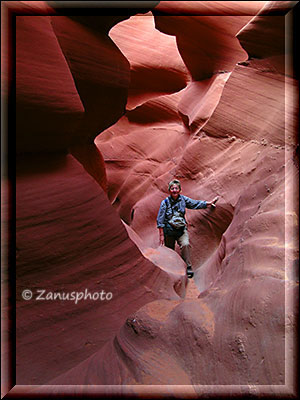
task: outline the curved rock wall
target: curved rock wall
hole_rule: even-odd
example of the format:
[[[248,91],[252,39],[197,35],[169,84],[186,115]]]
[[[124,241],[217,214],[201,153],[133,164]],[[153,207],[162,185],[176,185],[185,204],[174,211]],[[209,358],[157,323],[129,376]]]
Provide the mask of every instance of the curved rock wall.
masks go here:
[[[106,197],[107,181],[103,156],[93,142],[95,136],[122,116],[125,111],[129,81],[129,63],[107,34],[107,25],[111,25],[111,18],[96,17],[99,26],[103,21],[104,29],[96,30],[87,26],[84,20],[58,15],[52,10],[48,16],[16,16],[16,39],[17,139],[16,201],[17,299],[17,370],[18,384],[43,384],[72,367],[91,354],[117,332],[131,312],[157,298],[177,299],[185,293],[184,263],[178,255],[166,254],[177,268],[166,274],[167,265],[160,265],[155,254],[142,253],[130,239],[126,229]],[[112,299],[97,302],[51,301],[50,297],[57,293],[86,292],[93,293],[112,293]],[[40,5],[30,4],[13,4],[19,14],[30,12],[39,14]],[[48,301],[35,300],[42,288],[50,296]],[[21,294],[28,289],[32,290],[32,301],[24,301]],[[132,287],[126,282],[131,279]]]
[[[289,11],[279,2],[211,2],[161,2],[150,12],[120,19],[102,16],[68,16],[54,8],[51,15],[17,18],[16,54],[17,60],[17,270],[17,384],[136,385],[290,385],[288,390],[293,391],[293,381],[286,377],[286,364],[288,339],[292,338],[295,326],[293,306],[287,301],[294,298],[298,283],[294,270],[297,248],[292,235],[297,225],[295,187],[297,175],[296,146],[297,107],[292,100],[296,85],[295,79],[284,71],[282,16],[273,14]],[[210,200],[218,193],[220,199],[215,210],[187,211],[195,279],[187,282],[184,263],[176,252],[158,245],[156,217],[160,202],[167,194],[167,182],[174,177],[180,178],[186,196]],[[24,301],[21,297],[23,289],[69,292],[87,289],[93,293],[100,288],[113,294],[112,300],[101,302]],[[203,394],[202,388],[194,386],[192,396]]]

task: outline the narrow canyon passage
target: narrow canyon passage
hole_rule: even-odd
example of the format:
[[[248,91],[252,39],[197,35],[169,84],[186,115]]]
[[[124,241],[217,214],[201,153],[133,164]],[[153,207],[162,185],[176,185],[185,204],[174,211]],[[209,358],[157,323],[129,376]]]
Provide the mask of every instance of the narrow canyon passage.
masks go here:
[[[73,385],[79,394],[86,387],[101,386],[102,394],[121,393],[143,394],[143,386],[160,387],[175,395],[177,385],[182,385],[182,393],[197,398],[204,394],[213,394],[217,387],[234,385],[230,393],[271,392],[274,385],[289,393],[294,391],[293,374],[288,374],[288,358],[293,366],[293,341],[296,325],[294,304],[299,284],[295,269],[299,253],[296,241],[298,192],[298,108],[295,99],[298,81],[287,58],[286,40],[291,39],[286,20],[293,17],[294,2],[186,2],[145,2],[112,11],[90,4],[85,8],[46,2],[13,2],[10,12],[16,19],[16,126],[17,130],[16,187],[16,385],[46,385],[52,394],[63,394],[62,385]],[[168,194],[168,181],[179,178],[185,195],[194,199],[210,200],[219,195],[216,209],[187,210],[194,277],[189,281],[177,247],[175,251],[159,245],[156,218],[160,203]],[[91,297],[77,302],[52,298],[56,294],[87,293]],[[35,295],[42,290],[49,297],[39,302]]]

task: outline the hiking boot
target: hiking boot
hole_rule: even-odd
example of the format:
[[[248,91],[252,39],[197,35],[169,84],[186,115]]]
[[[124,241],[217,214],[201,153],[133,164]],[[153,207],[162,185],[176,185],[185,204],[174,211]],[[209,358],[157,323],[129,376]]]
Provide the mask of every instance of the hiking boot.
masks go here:
[[[192,271],[192,267],[193,266],[189,265],[187,267],[187,274],[188,278],[192,278],[194,274],[193,269]]]

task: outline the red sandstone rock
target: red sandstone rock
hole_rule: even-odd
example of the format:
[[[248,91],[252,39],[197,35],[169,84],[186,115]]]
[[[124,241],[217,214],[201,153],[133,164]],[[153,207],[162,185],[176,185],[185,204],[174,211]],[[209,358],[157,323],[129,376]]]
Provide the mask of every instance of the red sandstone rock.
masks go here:
[[[49,151],[65,149],[72,145],[87,143],[91,143],[97,134],[118,120],[125,110],[129,80],[129,66],[128,62],[107,34],[90,30],[82,24],[63,16],[27,17],[17,16],[16,70],[17,110],[17,152]],[[48,124],[43,124],[46,119]]]
[[[17,287],[17,374],[19,384],[42,384],[72,367],[85,358],[115,334],[132,311],[158,297],[162,298],[179,299],[178,295],[172,286],[176,286],[178,293],[184,274],[168,274],[145,259],[134,244],[129,239],[125,229],[100,187],[71,156],[23,157],[17,164],[17,201],[16,205],[17,233],[16,243],[17,257],[17,269],[16,273]],[[102,290],[113,293],[111,301],[98,301],[84,300],[76,304],[72,301],[35,301],[38,289],[45,289],[46,293],[53,292],[70,293],[74,291],[95,293]],[[30,289],[34,295],[32,301],[25,301],[21,296],[24,289]]]
[[[247,56],[235,35],[241,32],[244,49],[250,48],[254,38],[261,37],[263,16],[244,27],[262,7],[262,2],[219,2],[215,8],[217,15],[198,16],[197,12],[211,13],[213,2],[161,2],[154,11],[157,28],[170,35],[176,35],[178,47],[192,79],[188,84],[187,74],[174,47],[174,37],[154,31],[150,16],[137,17],[121,23],[112,30],[129,63],[109,38],[96,29],[87,29],[87,20],[72,20],[67,17],[51,17],[51,31],[48,17],[39,17],[26,35],[27,24],[22,25],[25,47],[18,47],[20,64],[26,71],[30,54],[29,39],[35,29],[53,57],[41,58],[42,49],[33,58],[39,66],[44,61],[41,76],[47,83],[35,86],[40,97],[35,105],[32,92],[23,90],[27,83],[21,68],[19,77],[21,109],[39,110],[39,104],[45,104],[47,124],[38,142],[39,127],[36,122],[35,138],[28,135],[29,124],[24,126],[22,151],[65,149],[71,145],[72,154],[82,163],[83,167],[70,155],[61,154],[26,156],[18,159],[17,180],[17,368],[18,384],[58,384],[52,391],[59,392],[59,385],[74,384],[78,394],[86,391],[81,385],[108,385],[101,392],[142,394],[141,385],[167,385],[169,393],[176,394],[176,385],[182,385],[180,395],[194,397],[217,392],[217,385],[233,394],[250,393],[275,394],[278,387],[290,395],[295,393],[293,343],[295,331],[295,302],[298,285],[294,267],[298,247],[292,237],[297,221],[294,193],[297,174],[295,124],[297,112],[293,99],[294,79],[283,77],[281,68],[264,70],[256,59],[248,64]],[[210,200],[217,194],[221,197],[215,210],[192,210],[187,213],[195,274],[194,286],[186,291],[183,262],[176,253],[159,245],[155,219],[160,202],[167,194],[167,183],[173,176],[182,179],[183,193],[191,197]],[[57,306],[56,302],[26,302],[19,297],[24,288],[58,290],[85,288],[96,291],[100,283],[114,294],[113,300],[99,306],[68,303]],[[59,97],[48,110],[46,88],[60,83],[48,75],[46,66],[59,59],[59,76],[66,80],[71,95]],[[268,39],[265,50],[260,46],[260,55],[264,61],[281,55],[281,48]],[[57,138],[49,136],[60,117],[56,105],[60,101],[63,105],[63,135]],[[130,63],[131,71],[138,71],[129,89],[129,109],[124,116]],[[136,37],[131,46],[127,37],[136,27],[139,34],[144,33],[142,43]],[[107,82],[111,102],[105,110],[103,90]],[[168,82],[147,82],[142,88],[143,78],[169,78]],[[269,34],[282,38],[284,30],[270,29]],[[100,154],[92,143],[95,136],[108,126],[107,130],[97,137],[95,142]],[[103,192],[106,182],[112,207]],[[153,37],[162,45],[151,50]],[[130,387],[113,389],[110,385],[134,385]],[[169,50],[172,57],[163,57],[163,52]],[[83,122],[77,127],[73,116]],[[38,69],[32,79],[39,81]],[[229,9],[235,10],[235,15],[227,15]],[[151,56],[159,53],[159,62]]]
[[[293,161],[296,109],[292,102],[287,102],[285,108],[281,100],[293,92],[294,81],[277,73],[255,69],[255,64],[236,67],[226,82],[220,101],[197,135],[191,138],[181,122],[172,117],[171,104],[182,104],[183,94],[169,100],[169,112],[159,113],[155,120],[155,110],[168,103],[168,96],[145,103],[96,140],[107,161],[108,174],[112,189],[111,198],[118,200],[115,204],[121,215],[148,245],[157,246],[157,233],[151,233],[155,228],[155,217],[160,201],[166,194],[166,184],[172,176],[181,177],[184,193],[194,198],[207,199],[218,193],[221,197],[215,211],[190,211],[188,214],[196,283],[201,294],[199,300],[179,301],[184,307],[182,314],[174,312],[179,306],[169,309],[160,301],[147,306],[157,309],[157,319],[151,319],[143,308],[131,316],[114,341],[107,344],[99,353],[56,381],[60,383],[66,380],[71,383],[82,376],[81,382],[90,383],[86,368],[93,371],[94,379],[101,384],[121,382],[117,376],[110,380],[113,370],[121,369],[122,383],[169,385],[175,381],[180,384],[263,384],[283,381],[285,366],[285,344],[281,335],[284,330],[285,311],[284,306],[286,270],[290,275],[294,264],[290,258],[288,266],[284,264],[284,193],[292,193],[294,187],[283,185],[293,176]],[[164,137],[168,136],[168,157],[164,154],[165,164],[163,168],[157,151],[153,157],[152,147],[155,140],[162,155],[166,144],[159,134],[165,116]],[[139,176],[137,171],[143,171],[145,150],[148,145],[148,166],[151,176]],[[288,284],[288,296],[292,296],[297,287],[292,277]],[[122,149],[133,135],[126,159],[122,159]],[[212,317],[201,320],[201,307],[207,307]],[[100,361],[106,353],[113,354],[111,364],[104,364]],[[160,369],[167,370],[165,361],[175,367],[171,373],[159,373]],[[119,165],[127,166],[122,175],[116,174]],[[168,314],[169,318],[161,323],[158,316]],[[288,160],[289,172],[285,175],[284,160]],[[265,337],[279,337],[276,342],[264,340]],[[208,320],[213,328],[209,341]],[[148,125],[141,130],[143,117]],[[251,361],[257,367],[251,369]],[[194,99],[196,107],[202,108]],[[189,337],[188,331],[195,332]],[[192,116],[192,106],[188,114]],[[268,320],[264,326],[263,318]]]
[[[251,17],[240,17],[220,16],[216,17],[210,16],[155,16],[155,22],[157,29],[168,34],[175,35],[179,51],[193,79],[197,81],[210,78],[213,74],[232,71],[236,63],[247,59],[247,53],[242,49],[238,40],[235,36],[238,31],[249,21]]]
[[[216,111],[212,117],[209,124],[204,127],[205,134],[217,137],[229,138],[230,137],[239,138],[243,140],[252,140],[262,144],[282,147],[285,142],[292,144],[295,140],[295,136],[289,126],[296,117],[296,111],[292,105],[285,101],[285,89],[287,84],[291,91],[294,85],[293,80],[278,74],[268,72],[264,73],[251,67],[251,64],[249,69],[242,66],[238,66],[227,84],[220,101],[220,106]],[[257,89],[254,91],[250,89],[257,85]],[[282,116],[286,113],[287,116],[286,121]],[[243,93],[247,92],[247,98]],[[237,94],[233,99],[233,93]]]
[[[83,166],[86,170],[100,185],[105,192],[107,192],[107,182],[105,165],[104,160],[102,155],[94,143],[93,144],[81,145],[74,146],[70,147],[70,152]]]
[[[86,141],[87,142],[92,142],[96,135],[117,121],[124,112],[127,98],[127,92],[129,84],[129,63],[114,43],[108,36],[89,29],[70,18],[57,16],[52,18],[52,25],[58,41],[67,60],[75,82],[79,94],[85,109],[85,117],[78,129],[77,137],[71,139],[73,143]]]
[[[267,2],[260,12],[258,16],[255,18],[238,33],[237,37],[241,44],[248,54],[252,65],[254,64],[264,71],[269,70],[272,72],[277,72],[288,75],[293,75],[293,71],[290,70],[289,64],[286,60],[293,57],[292,50],[292,30],[291,28],[292,20],[286,16],[294,2],[289,2],[275,1],[273,2]],[[285,29],[285,35],[281,34]]]
[[[130,62],[131,80],[128,96],[127,109],[132,109],[149,99],[166,94],[170,94],[179,91],[185,87],[188,77],[188,72],[178,52],[175,38],[164,34],[155,29],[153,15],[149,13],[145,15],[134,16],[127,20],[115,26],[109,33],[110,36]],[[130,42],[127,38],[130,37]]]
[[[230,75],[230,73],[221,74],[215,75],[211,78],[199,81],[194,81],[189,84],[183,93],[182,98],[178,105],[178,112],[182,115],[183,121],[189,128],[189,130],[193,133],[202,129],[213,113],[219,101],[225,84]]]
[[[51,16],[39,17],[17,16],[16,21],[16,104],[17,118],[16,122],[17,132],[17,152],[58,149],[66,148],[68,144],[68,139],[75,130],[83,117],[84,107],[79,96],[67,63],[62,53],[51,25]]]

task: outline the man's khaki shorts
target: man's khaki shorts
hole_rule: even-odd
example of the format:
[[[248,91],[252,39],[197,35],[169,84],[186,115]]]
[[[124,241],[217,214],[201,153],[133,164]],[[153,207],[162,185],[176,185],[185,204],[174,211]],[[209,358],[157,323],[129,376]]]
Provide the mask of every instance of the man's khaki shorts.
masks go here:
[[[187,229],[185,229],[183,235],[178,238],[177,240],[180,247],[187,246],[189,245],[189,235]]]

